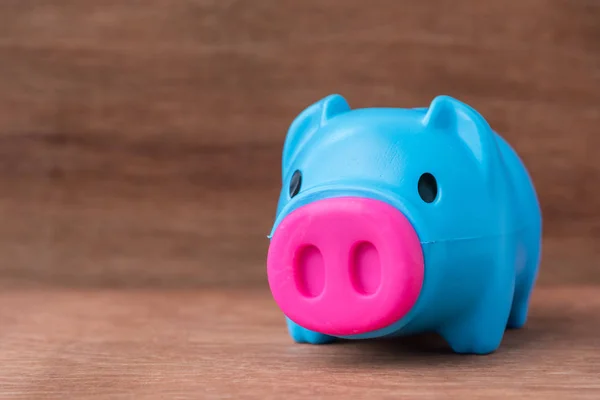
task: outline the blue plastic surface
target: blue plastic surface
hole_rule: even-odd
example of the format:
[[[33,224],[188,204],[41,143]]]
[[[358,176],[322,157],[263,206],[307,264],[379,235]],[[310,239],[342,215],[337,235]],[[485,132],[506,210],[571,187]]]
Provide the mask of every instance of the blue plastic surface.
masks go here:
[[[387,202],[405,214],[419,235],[425,262],[424,284],[416,304],[405,317],[384,329],[345,339],[361,339],[429,332],[440,333],[456,353],[489,354],[500,346],[506,328],[521,328],[526,322],[530,296],[536,280],[540,258],[542,220],[536,192],[525,166],[510,145],[490,127],[484,118],[473,108],[449,96],[437,96],[427,108],[379,108],[351,109],[343,96],[331,95],[308,107],[293,121],[287,135],[282,156],[282,188],[272,233],[290,212],[313,201],[338,196],[362,196]],[[298,342],[319,344],[332,342],[335,338],[305,329],[287,319],[290,335]],[[438,196],[431,204],[422,201],[417,189],[419,177],[426,172],[433,174],[438,182]],[[302,186],[298,195],[290,199],[289,182],[295,170],[302,171]]]

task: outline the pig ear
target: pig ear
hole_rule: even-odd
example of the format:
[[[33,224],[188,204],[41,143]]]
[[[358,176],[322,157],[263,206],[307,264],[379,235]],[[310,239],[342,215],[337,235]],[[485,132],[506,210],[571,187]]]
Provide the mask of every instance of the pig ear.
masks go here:
[[[289,128],[285,141],[283,150],[282,169],[283,174],[285,174],[295,155],[308,139],[321,127],[327,123],[327,121],[337,115],[350,111],[350,107],[345,99],[340,95],[336,94],[332,94],[309,106],[296,117]]]
[[[494,157],[497,151],[495,138],[492,130],[487,122],[478,112],[468,105],[452,97],[443,95],[435,98],[430,105],[426,114],[422,121],[425,126],[441,131],[458,135],[484,169],[490,164],[490,160]]]

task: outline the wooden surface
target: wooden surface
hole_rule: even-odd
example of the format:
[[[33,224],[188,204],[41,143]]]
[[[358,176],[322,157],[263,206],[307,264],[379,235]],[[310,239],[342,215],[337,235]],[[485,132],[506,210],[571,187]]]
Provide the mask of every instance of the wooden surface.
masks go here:
[[[332,92],[344,94],[353,107],[378,106],[410,107],[427,105],[436,94],[451,94],[473,105],[513,144],[531,170],[543,207],[546,244],[541,283],[600,282],[597,244],[600,239],[600,164],[596,155],[600,144],[600,3],[591,0],[445,1],[348,0],[268,1],[149,0],[141,1],[4,0],[0,4],[0,286],[137,287],[190,287],[257,284],[263,283],[266,240],[273,219],[280,180],[280,150],[288,125],[305,106]]]
[[[288,336],[281,315],[266,290],[120,291],[101,290],[84,292],[63,290],[7,291],[0,293],[0,398],[5,399],[134,399],[236,399],[329,398],[333,399],[438,398],[595,399],[600,398],[600,287],[555,287],[535,291],[530,320],[524,329],[507,332],[500,350],[488,356],[464,356],[453,354],[442,340],[431,335],[392,341],[345,342],[322,347],[294,344]]]
[[[592,0],[453,1],[361,0],[254,1],[166,0],[127,1],[57,0],[2,0],[0,12],[0,399],[131,398],[343,398],[545,398],[600,399],[600,164],[597,155],[600,144],[600,3]],[[304,107],[331,93],[343,94],[353,107],[385,106],[424,107],[438,94],[449,94],[474,105],[517,150],[529,169],[539,193],[544,219],[544,255],[531,319],[525,330],[509,332],[499,353],[481,358],[452,355],[444,343],[430,336],[389,342],[343,343],[326,347],[293,345],[265,284],[265,257],[279,189],[281,147],[289,124]]]

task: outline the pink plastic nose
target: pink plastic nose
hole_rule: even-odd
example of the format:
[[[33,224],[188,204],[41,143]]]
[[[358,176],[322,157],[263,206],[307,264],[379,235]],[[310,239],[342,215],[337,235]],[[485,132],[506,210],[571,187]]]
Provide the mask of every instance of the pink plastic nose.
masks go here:
[[[419,239],[409,220],[398,210],[385,202],[360,197],[346,197],[322,200],[300,207],[282,220],[272,237],[267,260],[268,280],[274,299],[287,317],[305,328],[325,334],[343,336],[362,334],[386,327],[401,319],[415,304],[421,289],[424,273],[424,263]]]

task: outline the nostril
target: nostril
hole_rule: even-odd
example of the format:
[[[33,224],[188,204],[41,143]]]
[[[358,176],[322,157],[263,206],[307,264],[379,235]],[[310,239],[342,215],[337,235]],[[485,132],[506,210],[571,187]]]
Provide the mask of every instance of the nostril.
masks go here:
[[[318,248],[312,245],[308,245],[300,248],[296,255],[294,265],[296,284],[300,293],[307,297],[315,297],[322,293],[324,288],[325,276],[325,271],[323,257]]]
[[[379,254],[377,250],[373,244],[369,242],[358,242],[353,248],[350,255],[350,278],[356,291],[364,295],[371,295],[376,293],[381,283],[381,268]]]

